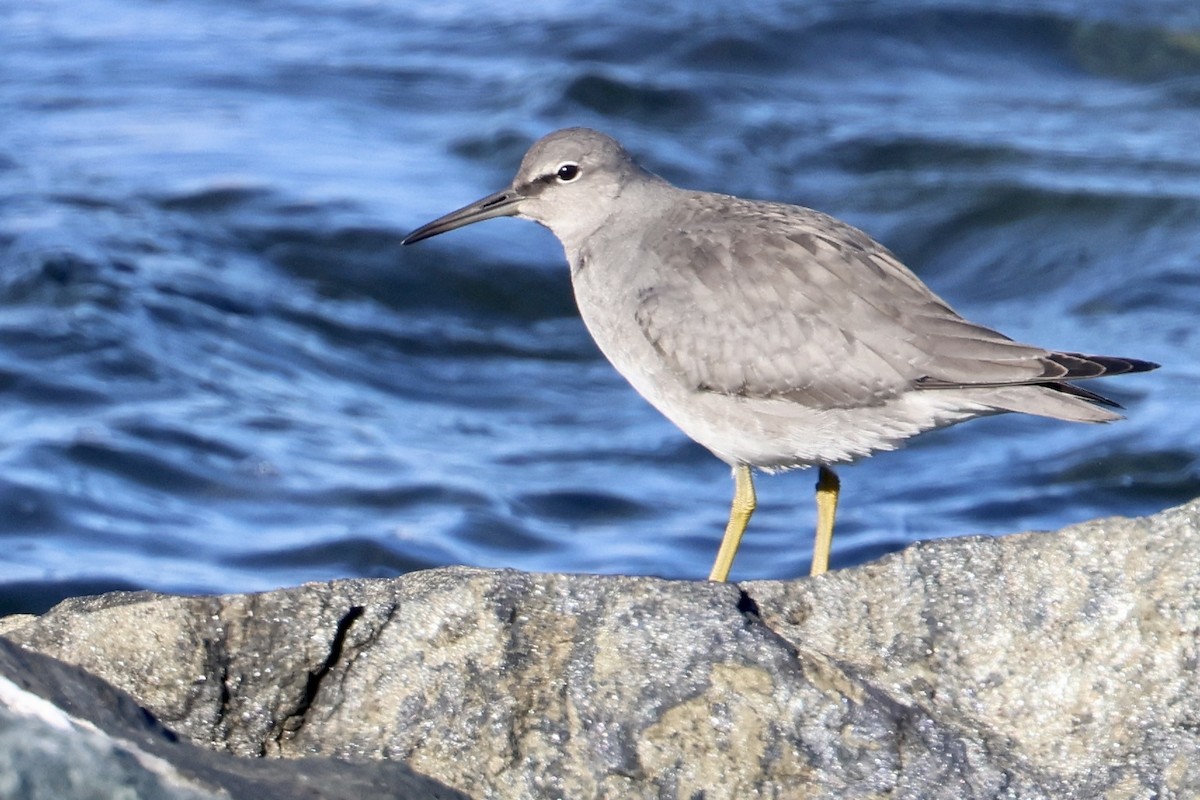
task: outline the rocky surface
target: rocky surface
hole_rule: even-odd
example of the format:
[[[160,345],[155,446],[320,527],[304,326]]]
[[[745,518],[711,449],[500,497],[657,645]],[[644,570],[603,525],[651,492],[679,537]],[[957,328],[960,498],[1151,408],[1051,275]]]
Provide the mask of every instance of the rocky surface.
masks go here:
[[[399,762],[352,764],[329,758],[307,758],[290,761],[240,758],[186,742],[159,722],[130,695],[76,667],[0,639],[0,797],[15,800],[203,800],[214,798],[242,798],[249,800],[359,800],[378,797],[465,800],[465,795],[421,776]]]
[[[721,585],[620,577],[541,575],[456,568],[410,574],[394,580],[351,580],[250,595],[195,598],[123,593],[68,601],[41,617],[8,620],[6,636],[27,648],[80,666],[135,696],[163,725],[194,743],[177,746],[237,765],[319,764],[362,777],[383,766],[405,771],[361,780],[420,780],[408,768],[477,798],[625,798],[1119,798],[1200,797],[1200,511],[1200,501],[1151,518],[1099,520],[1056,533],[945,540],[919,545],[869,565],[808,580]],[[292,796],[340,796],[333,780]],[[408,786],[386,796],[428,796]]]

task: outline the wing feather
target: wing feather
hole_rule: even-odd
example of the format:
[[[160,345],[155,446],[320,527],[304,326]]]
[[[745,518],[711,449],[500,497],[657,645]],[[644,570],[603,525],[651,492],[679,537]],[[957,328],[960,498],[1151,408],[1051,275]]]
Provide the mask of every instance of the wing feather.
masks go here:
[[[641,256],[659,259],[658,281],[642,290],[635,315],[643,333],[668,366],[697,390],[760,398],[783,398],[818,407],[852,407],[880,404],[912,388],[1019,385],[1103,374],[1103,364],[1019,343],[997,332],[964,320],[883,247],[859,230],[813,210],[693,192],[659,221],[672,235],[642,242]]]

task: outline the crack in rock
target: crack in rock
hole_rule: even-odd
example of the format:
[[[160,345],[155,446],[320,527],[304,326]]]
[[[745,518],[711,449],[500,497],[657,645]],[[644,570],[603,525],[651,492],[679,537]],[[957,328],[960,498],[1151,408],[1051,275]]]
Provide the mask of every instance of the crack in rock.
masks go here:
[[[365,607],[361,605],[354,605],[339,619],[325,659],[317,669],[309,672],[305,688],[304,695],[293,710],[284,715],[279,726],[279,733],[275,738],[277,745],[285,735],[298,733],[306,722],[306,716],[315,701],[324,680],[341,658],[346,639],[353,624],[365,614]]]

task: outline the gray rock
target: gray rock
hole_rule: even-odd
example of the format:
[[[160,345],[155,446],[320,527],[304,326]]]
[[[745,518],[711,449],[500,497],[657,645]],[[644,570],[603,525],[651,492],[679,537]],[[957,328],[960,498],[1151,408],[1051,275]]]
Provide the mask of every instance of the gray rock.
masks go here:
[[[137,798],[141,800],[215,800],[229,795],[194,781],[179,772],[170,762],[155,758],[132,742],[115,738],[82,720],[73,717],[37,695],[21,689],[9,679],[0,677],[0,797],[27,800],[105,800],[116,797]]]
[[[185,742],[154,719],[133,697],[75,666],[20,647],[0,637],[0,798],[7,800],[210,800],[218,798],[243,798],[247,800],[360,800],[375,797],[462,800],[466,797],[395,762],[352,764],[324,757],[290,760],[240,758]]]
[[[1200,501],[1145,519],[1103,519],[1055,533],[947,540],[918,545],[873,564],[808,580],[730,585],[619,577],[542,575],[455,568],[416,573],[391,581],[348,580],[253,595],[199,598],[124,593],[67,601],[41,617],[11,626],[5,635],[25,646],[80,666],[131,693],[168,727],[202,746],[240,756],[332,758],[411,768],[478,798],[785,798],[1163,798],[1200,796],[1200,507]]]

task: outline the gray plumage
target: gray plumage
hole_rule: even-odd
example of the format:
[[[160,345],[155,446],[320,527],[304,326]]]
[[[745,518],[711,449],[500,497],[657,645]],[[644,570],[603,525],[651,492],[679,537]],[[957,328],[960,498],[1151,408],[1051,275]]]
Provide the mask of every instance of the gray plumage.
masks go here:
[[[531,147],[510,187],[412,232],[406,244],[485,218],[514,214],[546,225],[564,245],[580,313],[600,348],[617,369],[648,400],[689,435],[728,463],[770,470],[837,463],[894,447],[920,432],[988,414],[1013,411],[1074,421],[1101,422],[1118,419],[1111,401],[1067,381],[1153,369],[1151,362],[1054,351],[1024,344],[962,318],[879,243],[852,226],[808,208],[679,189],[639,167],[616,141],[596,131],[574,127],[548,135]]]

